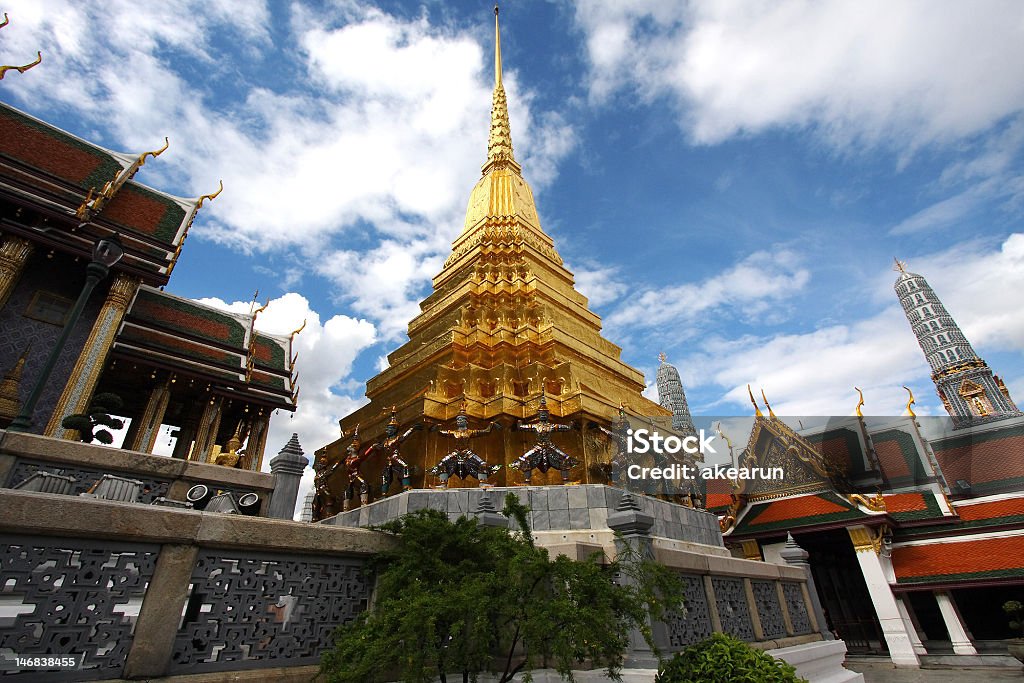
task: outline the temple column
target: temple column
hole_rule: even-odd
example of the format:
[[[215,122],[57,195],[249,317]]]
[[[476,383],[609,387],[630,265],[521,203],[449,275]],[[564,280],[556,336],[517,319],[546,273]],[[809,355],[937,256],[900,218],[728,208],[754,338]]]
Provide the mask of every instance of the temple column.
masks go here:
[[[216,440],[223,410],[223,396],[211,396],[205,406],[196,428],[195,444],[189,459],[198,462],[206,462],[210,451]]]
[[[261,470],[266,445],[270,416],[263,413],[263,409],[260,409],[252,423],[246,448],[245,459],[241,468],[256,471]]]
[[[946,627],[955,653],[959,655],[977,655],[977,651],[971,642],[970,637],[965,628],[952,597],[948,591],[933,591]]]
[[[922,641],[914,619],[907,604],[907,600],[905,595],[899,595],[896,599],[898,609],[906,627],[907,631],[910,636],[912,645],[915,652],[919,655],[926,655],[927,651]]]
[[[847,529],[853,543],[861,570],[888,647],[891,660],[896,666],[919,667],[920,661],[914,649],[911,636],[901,614],[896,600],[890,587],[880,555],[881,538],[872,530],[863,526],[854,526]]]
[[[134,436],[128,446],[132,450],[152,453],[169,403],[171,392],[171,380],[168,376],[164,381],[154,386],[151,392],[143,413],[138,419],[138,427],[134,432]]]
[[[0,309],[4,306],[10,294],[13,290],[28,259],[34,250],[34,245],[27,240],[13,235],[5,235],[0,238]]]
[[[140,284],[139,279],[119,272],[112,282],[106,298],[74,367],[69,376],[63,392],[57,402],[45,431],[45,435],[68,439],[77,438],[78,430],[67,430],[59,425],[65,416],[83,413],[87,410],[100,375],[105,366],[106,358],[125,313]]]

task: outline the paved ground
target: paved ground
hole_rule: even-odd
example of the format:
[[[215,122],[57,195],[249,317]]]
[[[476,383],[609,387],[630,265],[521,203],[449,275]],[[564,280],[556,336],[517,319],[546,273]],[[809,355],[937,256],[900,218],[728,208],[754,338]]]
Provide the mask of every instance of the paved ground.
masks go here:
[[[949,668],[935,669],[897,669],[889,665],[859,661],[848,661],[845,666],[851,670],[863,673],[866,683],[972,683],[976,682],[995,683],[1006,681],[1024,682],[1024,669],[1018,669],[999,667],[976,668],[970,669],[965,668],[953,669]]]

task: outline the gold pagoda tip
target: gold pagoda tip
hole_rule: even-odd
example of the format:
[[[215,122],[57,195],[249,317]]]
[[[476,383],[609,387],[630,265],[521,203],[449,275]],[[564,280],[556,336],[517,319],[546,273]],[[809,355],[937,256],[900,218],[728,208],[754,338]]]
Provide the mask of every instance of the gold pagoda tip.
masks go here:
[[[501,54],[500,37],[499,20],[498,22],[499,8],[497,3],[494,8],[495,20],[495,88],[502,84],[502,67]]]
[[[899,260],[898,258],[894,257],[894,262],[895,264],[893,270],[902,273],[906,274],[906,263]]]
[[[763,417],[763,413],[761,411],[759,406],[754,398],[750,385],[748,383],[747,387],[750,400],[755,409],[755,413],[757,417]]]

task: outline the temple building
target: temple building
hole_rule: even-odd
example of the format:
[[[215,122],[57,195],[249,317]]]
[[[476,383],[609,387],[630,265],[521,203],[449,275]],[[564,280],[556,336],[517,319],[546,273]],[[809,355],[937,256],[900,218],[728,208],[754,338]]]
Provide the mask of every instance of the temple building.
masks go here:
[[[1004,383],[975,352],[968,341],[923,276],[906,271],[905,264],[896,260],[896,269],[900,274],[894,285],[897,295],[919,344],[932,370],[932,379],[942,403],[957,425],[965,426],[1022,414],[1016,407]]]
[[[175,457],[214,462],[221,451],[237,451],[228,459],[244,469],[260,469],[269,419],[275,409],[295,410],[293,339],[255,332],[256,309],[249,314],[226,313],[164,292],[198,210],[217,194],[188,199],[173,196],[133,180],[138,170],[168,148],[131,154],[113,152],[79,138],[4,104],[0,104],[0,375],[0,426],[6,426],[18,415],[71,314],[85,280],[86,266],[97,242],[116,237],[125,253],[86,301],[31,415],[29,431],[62,438],[77,438],[78,433],[60,426],[66,415],[86,413],[95,394],[114,393],[125,403],[120,415],[131,420],[124,447],[151,453],[162,426],[176,430]]]
[[[830,626],[854,653],[888,655],[896,665],[917,666],[931,656],[958,655],[977,665],[979,655],[998,657],[1009,634],[1001,607],[1024,589],[1024,418],[1011,416],[967,427],[947,418],[920,418],[912,412],[912,393],[903,418],[864,417],[862,396],[854,417],[832,419],[822,427],[794,430],[769,409],[766,417],[755,402],[755,421],[746,447],[734,455],[741,467],[782,466],[786,474],[785,481],[765,482],[714,480],[707,482],[706,509],[718,513],[725,541],[737,556],[782,564],[784,549],[798,545],[808,553],[814,582]]]
[[[737,556],[782,564],[783,550],[796,544],[807,551],[815,585],[830,625],[852,653],[887,654],[896,665],[917,666],[931,656],[956,655],[975,665],[1006,650],[1002,640],[1010,636],[1001,606],[1024,591],[1024,419],[1001,382],[976,353],[922,276],[909,272],[897,261],[896,293],[933,373],[938,393],[951,417],[917,417],[911,392],[902,417],[864,417],[862,392],[853,417],[832,419],[819,427],[795,430],[767,408],[767,417],[752,397],[756,418],[746,446],[732,457],[741,466],[783,466],[787,477],[781,482],[707,481],[706,508],[718,514],[725,541]]]
[[[527,422],[538,417],[543,401],[553,423],[576,428],[550,436],[555,446],[574,460],[570,480],[583,483],[607,481],[599,466],[608,461],[607,445],[588,424],[610,425],[622,405],[633,416],[668,418],[671,411],[643,397],[644,375],[620,360],[621,349],[601,335],[601,319],[587,307],[587,299],[575,289],[573,276],[565,267],[551,239],[542,228],[532,192],[514,155],[502,71],[500,36],[496,16],[493,100],[486,159],[481,177],[470,194],[464,225],[441,272],[433,278],[433,292],[420,304],[421,312],[408,324],[409,341],[388,356],[389,367],[366,383],[369,403],[341,421],[343,435],[351,435],[358,426],[363,445],[380,440],[393,413],[403,431],[417,423],[427,428],[408,435],[400,450],[412,472],[406,486],[427,487],[440,483],[429,471],[453,448],[453,440],[428,428],[452,421],[463,410],[472,424],[501,426],[473,440],[473,451],[491,467],[501,467],[487,481],[499,485],[523,482],[524,472],[508,467],[536,444],[536,431],[515,431],[516,422]],[[532,475],[532,484],[559,483],[564,479],[556,467],[543,467]],[[363,466],[363,476],[376,486],[384,459],[372,456]],[[347,436],[324,447],[320,456],[335,461],[343,457]],[[447,486],[477,485],[477,480],[451,477]],[[340,491],[340,475],[331,486]]]

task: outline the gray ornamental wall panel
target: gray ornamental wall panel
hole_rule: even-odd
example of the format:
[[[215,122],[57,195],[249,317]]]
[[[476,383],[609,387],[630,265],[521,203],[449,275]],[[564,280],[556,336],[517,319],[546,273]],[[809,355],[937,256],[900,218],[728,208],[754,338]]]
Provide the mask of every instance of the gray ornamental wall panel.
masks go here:
[[[712,577],[712,583],[715,594],[716,603],[723,631],[744,641],[749,642],[756,640],[743,580],[738,578],[732,578]]]
[[[204,549],[199,553],[192,576],[188,601],[175,641],[170,671],[176,673],[318,664],[322,651],[332,645],[331,634],[335,628],[350,621],[367,608],[372,586],[372,577],[365,571],[366,561],[360,558],[297,555],[293,553],[251,553],[234,550]]]
[[[37,681],[90,680],[119,678],[133,641],[134,620],[153,575],[159,550],[158,545],[48,537],[43,538],[15,535],[0,535],[0,590],[8,615],[0,619],[0,649],[20,655],[84,655],[81,671],[18,673],[17,681]]]
[[[794,631],[794,635],[803,635],[811,632],[811,623],[808,615],[807,606],[805,603],[803,591],[800,583],[788,581],[784,581],[782,584],[786,606]]]
[[[666,625],[668,642],[665,648],[668,652],[677,652],[710,636],[713,631],[709,606],[702,576],[695,575],[678,574],[684,585],[684,607],[680,610],[667,613],[664,620]]]
[[[779,602],[775,581],[753,580],[751,582],[754,599],[761,625],[764,638],[771,639],[783,637],[787,635],[784,617]]]

